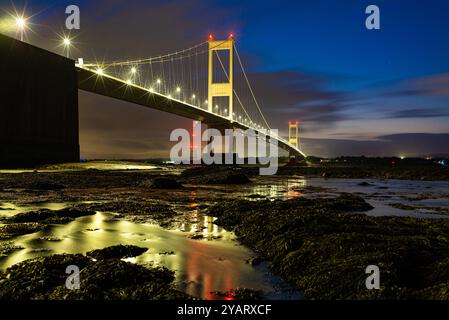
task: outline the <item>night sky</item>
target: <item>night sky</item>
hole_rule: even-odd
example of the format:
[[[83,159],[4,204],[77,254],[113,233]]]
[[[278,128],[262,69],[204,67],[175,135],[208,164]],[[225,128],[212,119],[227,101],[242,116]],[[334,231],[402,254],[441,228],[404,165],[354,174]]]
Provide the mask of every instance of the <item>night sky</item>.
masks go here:
[[[81,11],[81,30],[70,33],[75,38],[76,48],[72,53],[73,58],[82,57],[86,60],[111,60],[147,57],[175,51],[205,41],[211,32],[218,38],[225,38],[231,32],[236,34],[237,45],[262,108],[272,127],[286,134],[288,120],[298,120],[301,124],[301,146],[307,154],[323,156],[354,155],[390,155],[401,156],[449,154],[449,0],[412,1],[408,0],[284,1],[197,1],[185,0],[171,1],[137,0],[53,1],[34,0],[26,2],[26,15],[31,16],[32,30],[27,32],[27,42],[62,54],[62,49],[58,47],[58,35],[64,31],[66,5],[77,4]],[[82,158],[137,158],[168,157],[171,144],[168,137],[172,129],[191,126],[190,120],[111,99],[80,92],[80,142]],[[381,14],[381,30],[366,30],[365,25],[365,8],[370,4],[379,5]],[[14,30],[8,29],[7,12],[14,12],[11,1],[0,0],[0,32],[15,36]],[[22,11],[25,1],[13,1],[17,10]]]

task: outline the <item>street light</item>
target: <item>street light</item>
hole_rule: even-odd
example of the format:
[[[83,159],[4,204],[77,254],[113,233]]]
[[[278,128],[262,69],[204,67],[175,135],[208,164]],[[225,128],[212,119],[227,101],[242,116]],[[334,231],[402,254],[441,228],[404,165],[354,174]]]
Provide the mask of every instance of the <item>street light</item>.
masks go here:
[[[16,20],[16,26],[20,33],[20,38],[22,42],[24,39],[24,33],[26,26],[26,19],[22,17],[17,17]]]
[[[69,58],[70,54],[70,50],[71,40],[69,38],[65,37],[63,40],[63,44],[66,49],[67,54],[67,58]]]

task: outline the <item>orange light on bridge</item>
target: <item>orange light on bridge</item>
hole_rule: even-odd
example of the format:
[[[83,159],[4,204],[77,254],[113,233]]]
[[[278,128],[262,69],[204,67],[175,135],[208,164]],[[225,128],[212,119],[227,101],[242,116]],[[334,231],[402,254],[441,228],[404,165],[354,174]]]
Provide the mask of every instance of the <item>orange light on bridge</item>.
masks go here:
[[[209,34],[209,41],[213,41],[214,39],[213,35],[211,34]]]
[[[234,33],[230,33],[229,38],[230,39],[234,39]]]

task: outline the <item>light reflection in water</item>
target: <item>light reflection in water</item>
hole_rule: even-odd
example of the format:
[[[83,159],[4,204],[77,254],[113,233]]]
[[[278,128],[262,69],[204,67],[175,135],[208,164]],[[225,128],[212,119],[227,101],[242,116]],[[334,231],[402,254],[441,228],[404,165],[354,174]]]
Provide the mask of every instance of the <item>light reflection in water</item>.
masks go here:
[[[235,235],[214,224],[216,218],[204,215],[199,208],[198,191],[190,191],[189,203],[182,208],[185,217],[175,230],[170,231],[151,224],[137,224],[127,221],[115,220],[113,214],[99,212],[92,216],[82,217],[65,225],[56,225],[37,233],[16,238],[15,244],[26,248],[15,252],[0,262],[0,269],[4,269],[23,260],[58,253],[81,253],[118,244],[130,244],[149,248],[149,251],[138,257],[125,259],[130,262],[158,266],[164,266],[176,272],[176,283],[180,289],[190,294],[207,299],[217,299],[218,297],[210,292],[217,291],[226,291],[240,287],[245,287],[263,290],[268,292],[274,291],[273,284],[263,271],[255,269],[245,262],[253,254],[245,247],[236,245]],[[256,181],[252,185],[238,187],[242,196],[257,194],[273,199],[285,199],[302,196],[291,188],[305,186],[305,180],[300,178],[284,179],[268,179],[268,181]],[[44,208],[56,210],[66,207],[69,203],[42,204],[18,207],[11,203],[5,203],[1,206],[10,208],[9,215]],[[192,234],[201,235],[207,240],[195,240],[188,238]],[[221,241],[208,241],[217,238]],[[228,187],[222,185],[219,189]]]
[[[81,253],[114,245],[125,244],[146,247],[150,250],[140,256],[127,260],[133,262],[158,266],[164,266],[176,272],[176,283],[179,288],[190,294],[208,299],[217,298],[211,291],[227,291],[237,286],[244,287],[256,288],[266,291],[274,291],[264,273],[256,270],[246,263],[246,259],[253,254],[243,246],[237,246],[232,234],[214,225],[212,217],[205,217],[201,219],[202,234],[207,235],[229,234],[218,241],[196,240],[188,238],[185,232],[177,231],[170,231],[152,224],[137,224],[126,221],[115,220],[113,214],[99,212],[92,216],[82,217],[65,225],[55,225],[43,231],[17,238],[15,244],[26,248],[15,252],[0,261],[0,269],[4,270],[8,267],[23,260],[52,254],[71,253]],[[49,251],[41,251],[42,247]],[[176,254],[170,254],[172,250]]]
[[[263,178],[256,178],[253,184],[249,185],[240,192],[243,196],[247,196],[256,194],[267,198],[272,200],[275,199],[283,199],[283,200],[301,197],[301,193],[292,189],[303,188],[307,186],[307,181],[304,177],[290,178],[280,179],[277,177],[265,177]]]
[[[273,291],[273,285],[267,278],[265,273],[254,268],[244,262],[252,253],[244,247],[236,245],[234,234],[227,231],[214,224],[215,218],[203,215],[199,205],[199,193],[205,191],[204,186],[198,191],[191,191],[188,204],[182,203],[184,217],[175,230],[171,231],[150,224],[136,224],[131,222],[115,220],[113,214],[100,212],[93,216],[83,217],[65,225],[57,225],[37,233],[16,238],[15,244],[26,248],[15,252],[6,258],[0,260],[0,270],[29,258],[58,253],[84,253],[88,251],[118,244],[130,244],[149,248],[149,251],[138,257],[126,260],[131,262],[164,266],[176,272],[176,282],[179,288],[192,295],[208,299],[217,298],[211,291],[227,291],[239,287],[245,287]],[[237,196],[246,197],[256,194],[271,199],[290,199],[302,196],[301,192],[295,190],[308,186],[330,188],[339,192],[362,192],[368,195],[383,195],[386,199],[378,198],[369,201],[376,207],[367,214],[396,215],[418,215],[414,212],[391,208],[388,202],[408,203],[401,196],[417,196],[430,190],[434,193],[449,194],[448,182],[425,182],[365,180],[373,186],[359,187],[360,180],[350,179],[311,179],[307,181],[300,177],[256,177],[253,184],[238,186],[238,195],[234,192],[228,193],[229,186],[210,186],[206,192],[213,196],[219,201],[231,201]],[[56,210],[66,207],[70,203],[47,203],[35,204],[18,207],[9,202],[0,204],[0,208],[8,208],[0,211],[0,215],[8,216],[22,212],[45,208]],[[220,241],[196,240],[187,237],[193,233],[199,234],[208,239],[220,237]],[[438,205],[449,207],[447,198],[422,200],[431,203],[437,201]],[[50,251],[40,251],[45,248]],[[203,194],[200,199],[205,199]]]

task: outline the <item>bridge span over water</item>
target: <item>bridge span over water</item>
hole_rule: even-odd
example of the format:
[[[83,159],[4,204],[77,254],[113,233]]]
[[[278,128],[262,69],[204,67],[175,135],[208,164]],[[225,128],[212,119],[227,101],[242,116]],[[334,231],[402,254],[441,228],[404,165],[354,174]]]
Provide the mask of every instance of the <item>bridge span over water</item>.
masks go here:
[[[250,129],[278,141],[278,147],[285,149],[291,156],[302,157],[306,155],[299,149],[297,137],[286,139],[273,132],[261,108],[239,55],[232,34],[227,40],[215,41],[211,35],[209,40],[186,49],[154,57],[113,61],[87,61],[80,59],[75,63],[70,59],[0,34],[0,65],[2,74],[10,80],[0,90],[3,101],[0,110],[0,144],[0,163],[35,159],[31,162],[66,161],[74,161],[79,159],[78,124],[78,89],[162,111],[201,122],[218,129]]]

